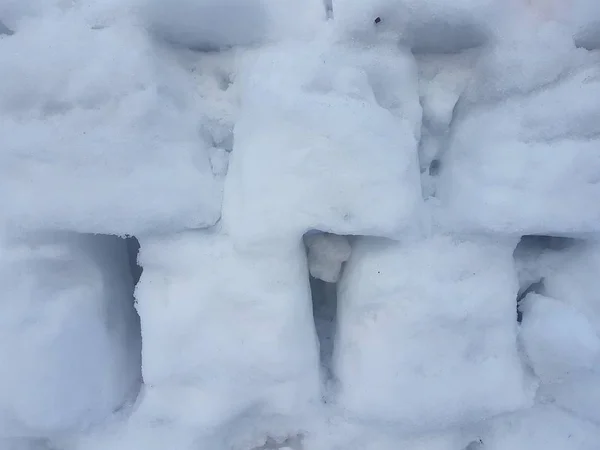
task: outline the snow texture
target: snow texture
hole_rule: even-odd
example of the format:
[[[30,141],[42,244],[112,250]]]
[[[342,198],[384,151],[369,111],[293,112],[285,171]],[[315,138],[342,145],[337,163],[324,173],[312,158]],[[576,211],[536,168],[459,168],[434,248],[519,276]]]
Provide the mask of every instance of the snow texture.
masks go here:
[[[531,409],[512,415],[503,416],[484,425],[484,430],[482,434],[483,448],[487,450],[530,450],[534,449],[555,450],[596,450],[600,441],[600,431],[598,427],[588,421],[582,420],[552,406],[538,406]]]
[[[591,324],[583,314],[563,302],[536,294],[529,294],[522,303],[523,319],[520,334],[521,342],[530,364],[538,377],[545,382],[551,382],[563,379],[572,373],[589,371],[600,362],[600,339]]]
[[[140,354],[139,323],[133,307],[133,283],[129,272],[125,242],[115,237],[68,234],[49,234],[28,236],[3,242],[0,260],[0,283],[5,289],[0,306],[0,360],[4,361],[0,380],[0,437],[38,436],[43,437],[82,429],[105,420],[118,408],[137,394],[140,378]]]
[[[428,1],[414,0],[333,0],[333,8],[335,20],[347,35],[370,41],[379,40],[382,34],[397,41],[419,53],[450,53],[482,45],[493,35],[494,29],[492,19],[497,21],[506,8],[503,3],[496,0],[432,0]],[[373,27],[374,21],[378,16],[382,20]]]
[[[573,240],[541,239],[530,239],[514,253],[523,287],[534,282],[540,295],[531,294],[522,301],[523,321],[520,336],[521,345],[530,365],[543,383],[538,392],[538,401],[552,404],[585,420],[600,424],[600,416],[597,411],[597,403],[600,399],[600,361],[598,355],[600,340],[600,315],[598,309],[598,274],[600,270],[600,248],[598,243]]]
[[[540,26],[539,32],[516,36],[483,55],[455,115],[448,150],[442,157],[438,192],[447,213],[448,226],[458,231],[516,234],[583,235],[600,231],[599,185],[600,153],[594,150],[598,147],[600,108],[595,99],[600,96],[600,68],[598,55],[575,48],[571,38],[554,25]]]
[[[307,247],[308,266],[310,274],[316,278],[329,283],[336,283],[339,279],[342,268],[342,264],[349,259],[351,252],[351,248],[347,237],[324,233],[317,233],[305,237],[305,243]]]
[[[236,250],[227,236],[211,232],[193,231],[170,237],[141,239],[140,261],[144,270],[136,290],[137,308],[141,318],[143,346],[143,375],[147,388],[141,408],[160,419],[209,428],[220,425],[240,415],[252,412],[258,415],[302,415],[320,395],[318,349],[312,314],[305,252],[301,241],[255,253],[244,253]]]
[[[419,90],[420,102],[423,108],[423,116],[419,149],[419,158],[422,188],[424,198],[433,197],[436,192],[437,175],[439,170],[439,161],[443,154],[450,131],[456,105],[472,75],[473,69],[479,56],[480,49],[473,49],[456,54],[438,55],[419,55],[417,62],[419,70]]]
[[[600,292],[600,280],[598,276],[600,272],[600,244],[596,241],[583,241],[573,240],[561,245],[557,243],[550,248],[545,248],[534,245],[527,246],[515,253],[517,266],[522,287],[538,281],[542,281],[543,287],[539,293],[563,302],[583,314],[587,319],[597,334],[600,335],[600,304],[597,293]]]
[[[319,38],[310,44],[281,45],[263,50],[250,67],[243,82],[244,89],[240,114],[234,130],[235,141],[226,182],[223,216],[233,240],[245,244],[266,243],[275,239],[300,239],[306,231],[317,230],[339,234],[362,234],[378,236],[394,236],[408,232],[417,225],[422,201],[416,148],[421,114],[417,92],[416,67],[410,56],[390,47],[373,49],[323,44]]]
[[[353,415],[365,420],[393,421],[411,429],[438,429],[527,407],[531,399],[516,349],[516,315],[514,303],[517,287],[512,259],[513,243],[488,239],[465,240],[443,236],[436,236],[420,242],[400,243],[364,238],[356,242],[339,286],[337,335],[334,359],[334,369],[340,384],[339,403]]]
[[[28,230],[42,229],[115,234],[133,234],[155,229],[176,230],[214,224],[220,216],[221,186],[213,177],[208,157],[208,144],[199,137],[198,126],[203,113],[202,100],[193,94],[193,85],[188,74],[135,27],[122,22],[102,29],[93,29],[75,11],[26,22],[12,37],[0,40],[0,133],[4,137],[0,161],[0,209],[11,227]],[[34,58],[24,58],[24,54],[38,55]]]
[[[600,39],[600,2],[591,0],[0,0],[0,382],[0,450],[238,450],[286,448],[294,450],[598,450],[600,439],[600,224]],[[134,244],[134,236],[141,242],[140,269]],[[135,292],[137,316],[133,307],[133,283],[143,271]]]

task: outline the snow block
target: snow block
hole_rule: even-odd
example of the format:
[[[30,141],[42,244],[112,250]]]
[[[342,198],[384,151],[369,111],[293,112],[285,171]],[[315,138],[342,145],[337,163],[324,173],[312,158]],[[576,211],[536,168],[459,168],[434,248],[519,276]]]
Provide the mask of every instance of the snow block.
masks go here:
[[[490,240],[464,240],[447,236],[435,236],[419,242],[403,243],[365,238],[356,241],[339,285],[337,334],[333,368],[340,383],[339,404],[353,416],[366,421],[396,422],[409,430],[432,430],[479,420],[529,406],[532,396],[517,353],[515,297],[517,284],[512,258],[514,243]]]
[[[600,299],[598,295],[600,291],[600,243],[592,241],[579,241],[570,248],[560,251],[546,252],[539,257],[537,264],[537,270],[539,277],[543,279],[544,294],[561,301],[583,314],[591,324],[597,335],[600,336]]]
[[[0,153],[0,208],[10,225],[27,230],[46,229],[124,235],[158,230],[167,231],[213,225],[220,216],[221,186],[213,177],[208,156],[209,144],[201,138],[198,130],[204,115],[203,104],[189,75],[175,62],[153,45],[143,31],[122,22],[100,29],[93,29],[76,10],[46,19],[32,19],[21,26],[16,34],[0,41],[0,132],[3,149]],[[37,55],[33,59],[22,55]]]
[[[55,434],[85,429],[106,419],[118,408],[137,394],[141,377],[139,323],[133,307],[133,284],[129,271],[125,242],[117,237],[64,234],[37,235],[4,243],[0,259],[0,284],[4,291],[0,306],[0,359],[3,363],[0,375],[0,437],[50,437]]]
[[[592,369],[600,363],[600,340],[594,328],[583,314],[571,306],[555,299],[536,294],[529,294],[522,302],[520,307],[523,312],[522,325],[519,334],[521,345],[535,374],[544,382],[553,382],[562,380],[571,374],[582,373]]]
[[[420,127],[421,109],[418,100],[416,68],[411,57],[394,48],[354,48],[323,43],[318,39],[309,44],[282,45],[263,50],[248,70],[244,78],[241,111],[234,130],[234,147],[225,188],[223,218],[233,239],[240,242],[261,242],[279,238],[300,238],[306,231],[317,230],[339,234],[361,234],[379,236],[395,236],[415,226],[422,202],[416,144]]]
[[[308,36],[325,23],[326,9],[322,0],[171,0],[167,2],[160,0],[139,0],[141,4],[140,10],[150,28],[159,35],[174,43],[198,49],[210,50],[239,45],[250,45],[263,43],[288,37]]]
[[[595,99],[600,97],[600,56],[575,47],[570,36],[553,25],[545,25],[527,35],[516,34],[514,41],[503,42],[483,57],[465,94],[456,109],[448,151],[443,155],[438,190],[450,227],[461,232],[490,232],[511,234],[576,235],[600,232],[600,154],[597,150],[600,140],[600,105]]]
[[[313,321],[305,251],[300,240],[291,245],[272,247],[256,253],[237,252],[227,236],[208,232],[197,231],[164,238],[141,239],[140,261],[144,272],[136,289],[137,307],[141,319],[143,344],[143,377],[147,388],[141,409],[153,418],[196,427],[201,430],[224,424],[243,414],[296,416],[304,414],[311,403],[320,399],[318,345]]]

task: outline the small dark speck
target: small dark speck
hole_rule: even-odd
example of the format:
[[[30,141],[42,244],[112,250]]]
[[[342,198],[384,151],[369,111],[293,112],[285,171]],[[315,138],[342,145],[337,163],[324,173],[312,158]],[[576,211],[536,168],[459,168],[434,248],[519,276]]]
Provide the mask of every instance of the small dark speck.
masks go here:
[[[379,24],[381,22],[381,18],[380,17],[376,17],[374,21],[375,24]]]
[[[483,445],[483,441],[482,439],[478,439],[474,441],[473,441],[466,446],[465,450],[481,450],[484,448]]]

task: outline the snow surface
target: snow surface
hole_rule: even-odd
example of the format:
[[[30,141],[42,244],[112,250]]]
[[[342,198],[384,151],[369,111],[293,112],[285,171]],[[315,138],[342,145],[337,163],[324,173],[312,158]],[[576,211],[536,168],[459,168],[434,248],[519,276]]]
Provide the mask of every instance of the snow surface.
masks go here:
[[[560,380],[575,372],[585,372],[594,368],[600,361],[600,338],[588,320],[583,314],[566,304],[554,299],[535,294],[529,294],[522,302],[523,319],[520,334],[524,350],[535,373],[542,381],[549,382]]]
[[[0,436],[14,436],[29,435],[47,437],[83,428],[102,421],[138,393],[140,378],[140,357],[139,324],[133,308],[133,284],[129,271],[124,241],[115,237],[68,234],[47,234],[29,236],[2,246],[0,261],[0,282],[6,287],[0,306],[0,360],[4,361],[0,381]]]
[[[141,317],[143,347],[142,370],[147,389],[142,405],[143,411],[161,419],[211,428],[250,411],[258,415],[301,414],[320,397],[317,341],[313,322],[305,252],[301,242],[275,248],[268,252],[248,253],[236,250],[228,236],[212,232],[194,231],[167,238],[141,239],[140,263],[145,270],[136,289],[137,309]]]
[[[155,229],[175,230],[215,224],[220,215],[221,185],[213,178],[208,155],[209,143],[203,140],[198,131],[203,111],[202,99],[194,93],[193,79],[167,54],[155,45],[136,27],[123,23],[100,29],[92,29],[86,21],[73,11],[32,20],[22,25],[14,35],[0,40],[0,127],[4,148],[0,156],[0,208],[11,227],[32,230],[43,229],[116,234],[133,234]],[[34,58],[22,57],[27,54],[38,55]]]
[[[600,211],[595,200],[600,194],[598,175],[600,168],[600,153],[594,151],[598,146],[600,108],[595,100],[600,96],[599,55],[575,48],[571,37],[548,25],[532,36],[519,37],[503,42],[481,58],[465,94],[455,113],[448,150],[441,158],[441,174],[438,186],[439,196],[447,212],[450,227],[461,232],[487,232],[517,234],[580,235],[599,232]]]
[[[415,228],[422,202],[417,155],[420,110],[417,91],[416,67],[410,55],[388,46],[371,49],[340,44],[332,45],[318,37],[314,42],[283,45],[266,48],[251,64],[243,81],[244,89],[239,116],[234,132],[234,147],[226,182],[223,218],[233,239],[241,244],[264,243],[274,239],[300,239],[304,233],[314,230],[339,234],[362,234],[392,237]]]
[[[394,421],[412,429],[440,429],[526,407],[531,402],[526,379],[517,354],[515,297],[517,286],[512,257],[514,245],[511,241],[476,240],[472,241],[443,236],[437,236],[420,242],[400,243],[365,238],[357,241],[339,286],[337,334],[333,367],[340,384],[340,404],[354,415],[366,420]]]
[[[600,3],[589,0],[0,0],[0,313],[0,450],[398,450],[598,450],[600,440],[600,254],[599,127]]]
[[[316,278],[329,283],[337,283],[341,274],[342,264],[350,258],[351,252],[351,247],[347,237],[330,234],[322,233],[318,233],[305,236],[305,243],[307,247],[308,268],[311,275]]]

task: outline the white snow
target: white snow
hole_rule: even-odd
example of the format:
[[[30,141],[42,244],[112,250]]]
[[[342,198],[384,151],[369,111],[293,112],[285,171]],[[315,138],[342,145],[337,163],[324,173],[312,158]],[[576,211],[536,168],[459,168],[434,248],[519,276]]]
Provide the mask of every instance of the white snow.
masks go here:
[[[596,242],[582,242],[563,254],[549,255],[545,266],[549,268],[543,272],[545,290],[546,294],[569,304],[584,314],[590,322],[599,336],[600,334],[600,279],[597,275],[600,271],[600,244]]]
[[[470,79],[480,53],[479,49],[461,51],[457,54],[437,55],[419,55],[417,62],[419,69],[419,89],[420,101],[423,108],[423,116],[421,134],[421,139],[419,143],[419,158],[423,196],[427,198],[435,195],[439,160],[445,148],[453,119],[455,107]]]
[[[545,249],[538,244],[530,245],[519,250],[515,255],[520,278],[523,288],[540,280],[543,284],[543,295],[559,300],[585,316],[597,334],[600,335],[600,280],[598,276],[600,269],[600,244],[596,241],[582,241],[574,240],[563,245],[554,244],[556,248]]]
[[[537,282],[537,291],[544,295],[529,294],[522,302],[523,319],[520,335],[521,344],[528,361],[536,374],[543,382],[538,392],[538,401],[552,404],[585,420],[600,424],[600,416],[597,411],[597,403],[600,398],[600,325],[598,307],[598,271],[600,267],[600,254],[597,242],[545,240],[538,239],[521,246],[515,257],[524,286]]]
[[[133,308],[133,283],[129,272],[125,242],[115,237],[62,234],[28,236],[4,242],[0,259],[0,283],[6,288],[0,306],[0,359],[3,363],[0,378],[0,437],[40,436],[47,437],[84,428],[107,419],[114,411],[136,395],[140,380],[140,355],[139,324]]]
[[[600,426],[600,412],[597,407],[600,397],[600,375],[597,364],[593,371],[577,372],[559,382],[546,384],[541,386],[537,396],[546,402],[553,404],[577,417]]]
[[[600,168],[600,154],[594,150],[598,145],[600,108],[595,100],[600,94],[598,55],[575,49],[570,37],[549,26],[533,36],[525,36],[502,44],[482,58],[452,126],[448,152],[443,155],[438,190],[451,228],[462,231],[522,234],[579,235],[599,231],[600,213],[596,200],[600,195],[597,173]]]
[[[308,268],[311,275],[316,278],[329,283],[336,283],[339,279],[342,268],[342,264],[349,259],[351,252],[351,247],[346,237],[324,233],[309,234],[305,238],[305,243],[307,247]]]
[[[267,242],[276,238],[300,238],[306,231],[317,230],[339,234],[363,234],[379,236],[395,236],[414,228],[418,221],[422,201],[416,148],[420,114],[416,85],[416,69],[410,56],[391,47],[370,49],[328,44],[317,39],[309,44],[282,45],[264,50],[251,65],[244,81],[241,110],[234,132],[234,147],[225,188],[224,218],[233,239],[241,243]]]
[[[364,420],[393,421],[411,429],[438,429],[477,420],[526,407],[530,401],[526,379],[517,356],[515,300],[517,285],[512,259],[513,243],[488,239],[466,240],[444,236],[436,236],[426,240],[410,243],[396,243],[384,240],[360,239],[354,246],[339,287],[337,336],[334,357],[334,369],[340,384],[340,405]]]
[[[600,338],[590,323],[583,314],[566,304],[555,299],[535,294],[529,294],[522,302],[520,307],[523,312],[523,319],[520,331],[520,337],[523,348],[536,375],[544,382],[549,382],[561,380],[573,373],[584,372],[591,369],[600,362]]]
[[[121,23],[94,30],[74,11],[30,21],[9,38],[0,40],[0,133],[3,137],[3,150],[0,154],[0,207],[6,220],[19,229],[50,229],[97,233],[132,234],[154,229],[173,230],[214,224],[220,216],[221,186],[213,177],[208,157],[208,145],[197,132],[203,113],[202,100],[194,95],[191,77],[136,27]]]
[[[0,337],[0,450],[398,450],[597,450],[600,439],[600,176],[600,51],[600,3],[591,0],[0,0]],[[117,236],[137,236],[143,273],[133,297],[136,248]]]
[[[141,239],[140,261],[144,271],[136,290],[137,308],[141,318],[143,346],[142,370],[147,389],[140,408],[154,417],[202,429],[218,426],[250,412],[260,415],[302,415],[320,395],[319,388],[318,348],[312,315],[305,252],[301,241],[253,253],[237,251],[228,237],[214,232],[194,231],[168,237]]]

